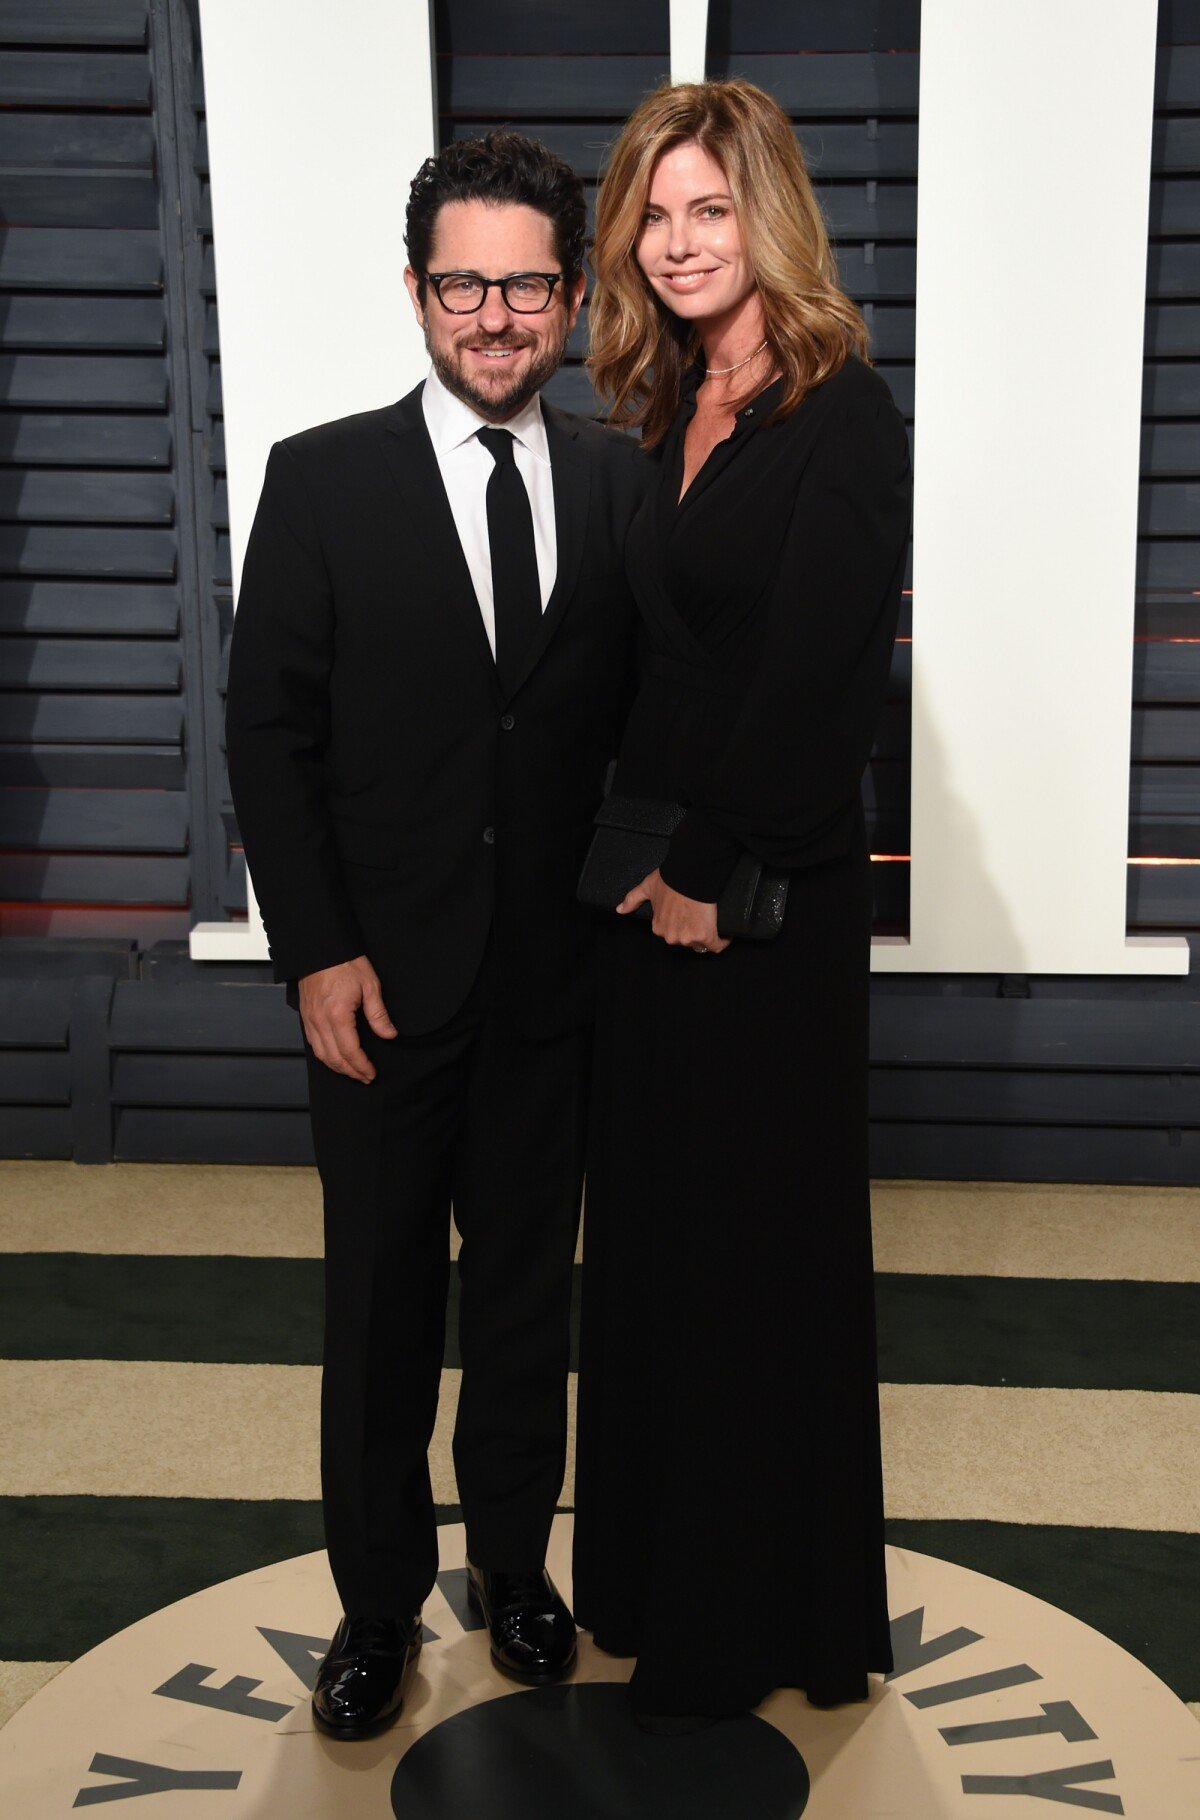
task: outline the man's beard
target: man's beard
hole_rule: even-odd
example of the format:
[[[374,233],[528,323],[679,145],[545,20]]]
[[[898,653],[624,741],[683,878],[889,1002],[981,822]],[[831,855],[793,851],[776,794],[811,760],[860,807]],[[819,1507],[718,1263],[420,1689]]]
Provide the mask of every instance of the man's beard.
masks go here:
[[[505,392],[489,394],[474,386],[458,365],[433,346],[427,319],[424,332],[427,350],[437,376],[450,392],[487,419],[501,422],[514,415],[529,402],[560,366],[565,351],[568,332],[564,323],[561,335],[540,354],[533,357],[524,375]],[[528,344],[512,342],[506,335],[488,339],[480,337],[476,345],[498,347]]]

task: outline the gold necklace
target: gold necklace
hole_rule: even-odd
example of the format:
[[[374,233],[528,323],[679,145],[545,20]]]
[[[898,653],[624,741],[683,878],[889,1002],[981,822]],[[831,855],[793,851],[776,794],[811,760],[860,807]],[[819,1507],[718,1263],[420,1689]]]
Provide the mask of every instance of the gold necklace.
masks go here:
[[[743,367],[758,355],[767,345],[767,338],[744,359],[732,366],[722,369],[713,369],[705,368],[705,377],[726,375]]]

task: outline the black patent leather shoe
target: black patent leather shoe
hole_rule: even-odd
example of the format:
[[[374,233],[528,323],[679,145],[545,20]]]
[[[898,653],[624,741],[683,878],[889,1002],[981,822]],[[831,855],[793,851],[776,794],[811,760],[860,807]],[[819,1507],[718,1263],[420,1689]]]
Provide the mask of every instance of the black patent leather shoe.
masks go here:
[[[506,1675],[529,1686],[558,1681],[568,1673],[577,1658],[576,1627],[570,1612],[545,1569],[522,1572],[482,1571],[468,1562],[467,1594],[470,1605],[484,1618],[490,1634],[492,1662]]]
[[[401,1711],[408,1678],[421,1650],[422,1620],[420,1613],[408,1619],[342,1617],[317,1675],[312,1701],[313,1717],[320,1730],[344,1741],[365,1738],[393,1723]]]

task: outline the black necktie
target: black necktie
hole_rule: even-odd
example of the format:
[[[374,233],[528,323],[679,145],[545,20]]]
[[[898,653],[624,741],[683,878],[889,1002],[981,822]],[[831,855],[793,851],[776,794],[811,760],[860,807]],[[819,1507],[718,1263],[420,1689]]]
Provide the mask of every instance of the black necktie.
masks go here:
[[[514,459],[514,440],[510,431],[485,427],[475,433],[495,462],[486,490],[486,512],[493,584],[497,671],[506,696],[515,689],[529,645],[541,619],[541,598],[532,512],[528,492]]]

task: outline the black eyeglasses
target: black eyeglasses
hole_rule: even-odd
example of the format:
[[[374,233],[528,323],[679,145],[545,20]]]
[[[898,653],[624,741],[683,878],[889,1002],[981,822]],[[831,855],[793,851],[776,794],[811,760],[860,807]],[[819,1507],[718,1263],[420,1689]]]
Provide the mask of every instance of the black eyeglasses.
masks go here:
[[[474,272],[426,273],[443,308],[452,313],[475,313],[482,307],[488,290],[493,287],[499,288],[506,307],[516,313],[537,313],[547,308],[553,296],[555,286],[564,278],[562,273],[522,272],[499,278],[487,279]]]

